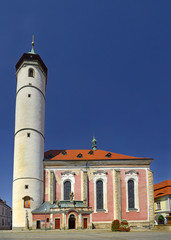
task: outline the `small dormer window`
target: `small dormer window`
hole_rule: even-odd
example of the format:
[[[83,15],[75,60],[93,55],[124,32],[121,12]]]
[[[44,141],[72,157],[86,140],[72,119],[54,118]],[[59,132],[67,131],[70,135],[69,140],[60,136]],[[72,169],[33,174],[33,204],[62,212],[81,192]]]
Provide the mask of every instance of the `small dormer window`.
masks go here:
[[[34,77],[34,69],[33,68],[29,68],[28,73],[28,77]]]
[[[106,154],[106,157],[111,157],[111,153],[110,152]]]
[[[93,150],[90,150],[88,154],[91,155],[93,155],[94,154]]]
[[[49,154],[48,157],[49,158],[53,158],[55,156],[53,154]]]
[[[64,151],[62,151],[62,155],[67,155],[67,153],[64,149]]]
[[[82,158],[83,156],[80,152],[77,156],[77,158]]]

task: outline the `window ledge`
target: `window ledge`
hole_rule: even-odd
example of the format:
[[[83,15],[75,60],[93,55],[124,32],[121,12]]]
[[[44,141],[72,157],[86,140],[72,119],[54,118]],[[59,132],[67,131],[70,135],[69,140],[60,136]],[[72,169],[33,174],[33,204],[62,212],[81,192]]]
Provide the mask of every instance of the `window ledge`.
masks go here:
[[[128,208],[128,211],[138,211],[138,209],[136,208]]]
[[[96,212],[106,212],[106,210],[104,209],[96,209]]]

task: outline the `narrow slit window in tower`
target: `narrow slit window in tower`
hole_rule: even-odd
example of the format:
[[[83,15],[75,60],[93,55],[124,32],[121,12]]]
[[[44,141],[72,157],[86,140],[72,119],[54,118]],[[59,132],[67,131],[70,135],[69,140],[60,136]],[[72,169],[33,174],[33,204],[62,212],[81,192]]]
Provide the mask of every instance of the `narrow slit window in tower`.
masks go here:
[[[35,78],[34,77],[34,70],[31,68],[29,68],[28,72],[28,76],[31,77]]]
[[[31,96],[31,94],[28,94],[29,99]]]
[[[30,133],[27,133],[27,137],[30,137]]]

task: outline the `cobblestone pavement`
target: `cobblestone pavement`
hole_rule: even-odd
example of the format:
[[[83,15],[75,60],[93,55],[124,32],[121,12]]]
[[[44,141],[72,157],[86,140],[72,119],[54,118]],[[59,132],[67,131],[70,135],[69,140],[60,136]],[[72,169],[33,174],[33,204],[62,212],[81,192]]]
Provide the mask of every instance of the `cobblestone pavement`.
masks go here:
[[[84,240],[115,240],[146,240],[144,239],[151,240],[167,240],[171,239],[171,232],[161,232],[157,231],[147,232],[128,232],[130,233],[122,232],[115,232],[100,230],[86,230],[74,231],[70,230],[64,231],[45,231],[41,230],[43,231],[29,231],[27,232],[23,231],[19,232],[15,231],[0,231],[0,239],[3,240],[19,240],[21,239],[26,240],[30,239],[32,240],[53,239],[57,239]]]

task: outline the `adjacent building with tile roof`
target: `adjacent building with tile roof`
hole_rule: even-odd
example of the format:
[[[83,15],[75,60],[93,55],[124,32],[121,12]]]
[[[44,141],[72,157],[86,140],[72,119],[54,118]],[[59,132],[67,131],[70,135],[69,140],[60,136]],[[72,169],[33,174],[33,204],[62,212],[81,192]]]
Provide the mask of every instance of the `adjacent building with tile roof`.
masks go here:
[[[16,65],[17,88],[16,95],[15,137],[14,160],[13,193],[13,228],[54,229],[75,229],[98,228],[110,228],[111,224],[114,219],[126,219],[131,227],[148,227],[150,223],[153,226],[153,207],[154,203],[153,192],[153,175],[150,169],[150,165],[153,160],[152,158],[136,157],[115,153],[98,149],[95,137],[93,137],[91,149],[76,149],[50,150],[44,153],[44,137],[45,93],[47,81],[47,68],[38,54],[35,54],[33,47],[31,53],[24,53]]]
[[[166,217],[170,215],[168,214],[171,213],[171,180],[165,180],[165,181],[158,183],[154,185],[154,204],[155,222],[157,224],[163,224],[167,222]]]

